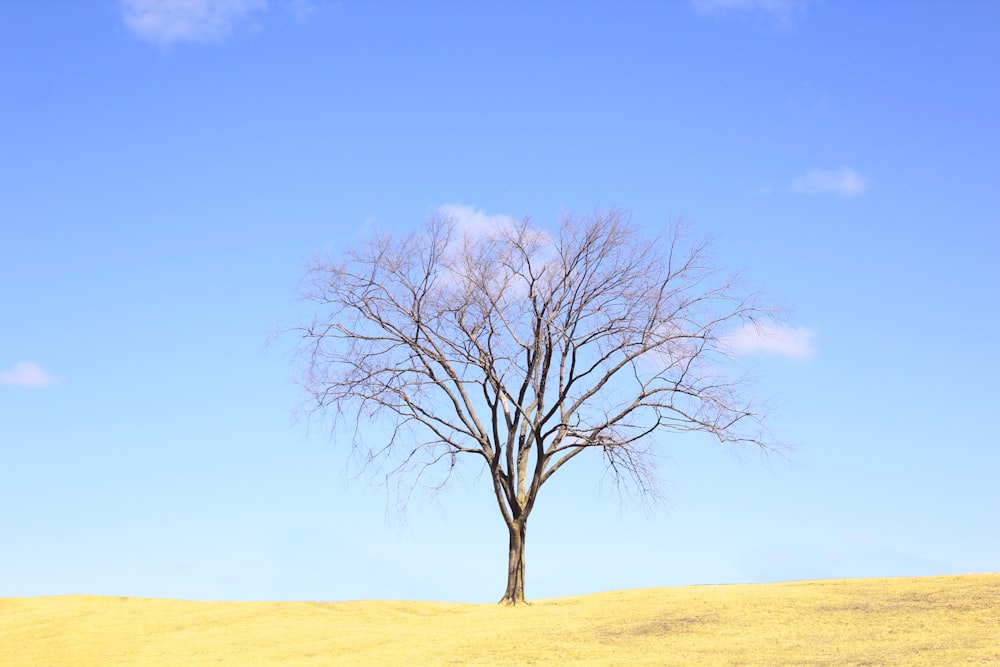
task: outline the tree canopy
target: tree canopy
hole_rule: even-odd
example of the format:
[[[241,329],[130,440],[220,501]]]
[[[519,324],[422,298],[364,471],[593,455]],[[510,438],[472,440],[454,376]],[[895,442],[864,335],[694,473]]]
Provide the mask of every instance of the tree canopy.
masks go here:
[[[391,470],[419,477],[430,469],[452,470],[461,456],[478,458],[489,473],[493,495],[509,531],[508,581],[502,602],[524,602],[524,540],[527,520],[546,481],[585,452],[600,455],[616,482],[642,494],[656,494],[655,458],[667,435],[701,431],[726,444],[768,449],[774,446],[763,427],[763,414],[743,395],[744,378],[729,374],[727,337],[743,325],[770,316],[755,294],[741,293],[735,280],[720,273],[703,241],[690,239],[683,225],[675,224],[656,237],[643,234],[622,211],[610,211],[580,218],[568,217],[553,231],[535,227],[529,221],[500,223],[487,230],[463,229],[455,220],[436,215],[411,234],[400,236],[376,232],[335,259],[321,258],[309,268],[306,297],[315,305],[314,320],[301,328],[300,350],[306,359],[304,381],[313,408],[361,426],[376,420],[391,426],[386,442],[355,441],[367,461],[391,461]]]

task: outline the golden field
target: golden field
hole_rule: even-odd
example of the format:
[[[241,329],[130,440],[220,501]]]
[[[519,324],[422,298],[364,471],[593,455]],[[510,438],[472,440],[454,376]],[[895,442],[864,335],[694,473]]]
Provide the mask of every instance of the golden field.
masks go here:
[[[0,599],[0,666],[40,665],[360,665],[791,665],[868,666],[883,665],[1000,666],[1000,574],[934,577],[811,581],[760,585],[701,586],[631,590],[535,601],[529,606],[510,608],[497,605],[378,601],[332,602],[210,602],[82,596]]]

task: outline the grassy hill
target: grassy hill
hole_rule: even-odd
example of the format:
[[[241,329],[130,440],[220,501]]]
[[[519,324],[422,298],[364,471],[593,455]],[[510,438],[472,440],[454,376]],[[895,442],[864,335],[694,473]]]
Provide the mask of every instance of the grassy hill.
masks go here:
[[[209,602],[81,596],[0,599],[0,665],[242,665],[681,665],[908,665],[1000,665],[1000,574],[937,577],[819,581],[756,585],[704,586],[632,590],[536,601],[527,607],[508,608],[495,605],[378,601],[334,602]]]

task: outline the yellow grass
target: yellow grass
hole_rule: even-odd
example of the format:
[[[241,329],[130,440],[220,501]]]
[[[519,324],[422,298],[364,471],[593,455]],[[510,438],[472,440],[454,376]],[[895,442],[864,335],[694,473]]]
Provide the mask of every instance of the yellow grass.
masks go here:
[[[832,666],[891,665],[1000,665],[1000,574],[937,577],[803,582],[761,585],[708,586],[633,590],[537,601],[526,607],[508,608],[495,605],[376,601],[329,603],[287,602],[208,602],[79,596],[0,599],[0,665],[366,665],[828,665]]]

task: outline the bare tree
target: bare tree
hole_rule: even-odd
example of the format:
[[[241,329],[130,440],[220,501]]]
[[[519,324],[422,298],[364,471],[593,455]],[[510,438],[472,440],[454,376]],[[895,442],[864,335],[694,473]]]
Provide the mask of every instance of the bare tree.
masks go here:
[[[499,224],[487,233],[464,233],[452,219],[434,216],[419,231],[403,237],[377,233],[337,260],[318,260],[310,269],[306,297],[317,305],[315,320],[301,328],[300,350],[307,360],[304,380],[313,408],[361,423],[381,417],[393,425],[389,441],[366,452],[369,461],[395,457],[400,469],[421,474],[433,465],[452,470],[460,456],[478,457],[488,470],[495,498],[509,533],[507,583],[501,603],[524,602],[526,525],[543,485],[575,457],[588,452],[602,456],[613,479],[632,492],[655,494],[654,453],[662,435],[672,432],[705,432],[722,443],[770,448],[757,410],[741,396],[742,379],[727,377],[725,334],[764,315],[754,295],[739,295],[732,280],[720,276],[701,242],[690,242],[679,225],[654,239],[644,235],[619,211],[565,220],[550,233],[524,223]]]

